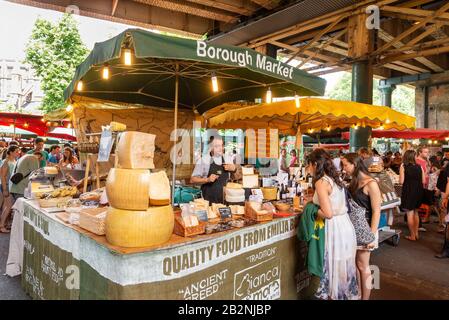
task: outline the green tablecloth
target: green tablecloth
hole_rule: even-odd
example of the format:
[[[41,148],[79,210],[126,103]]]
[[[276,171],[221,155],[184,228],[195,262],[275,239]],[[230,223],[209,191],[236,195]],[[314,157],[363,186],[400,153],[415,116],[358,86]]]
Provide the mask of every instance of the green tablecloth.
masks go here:
[[[304,267],[305,248],[296,241],[295,217],[276,219],[270,222],[207,237],[201,237],[188,243],[163,246],[159,248],[136,253],[124,254],[96,241],[92,235],[82,233],[61,221],[52,214],[43,212],[34,201],[25,201],[24,206],[24,250],[22,284],[27,293],[36,299],[234,299],[298,299],[298,290],[308,285],[309,277]]]

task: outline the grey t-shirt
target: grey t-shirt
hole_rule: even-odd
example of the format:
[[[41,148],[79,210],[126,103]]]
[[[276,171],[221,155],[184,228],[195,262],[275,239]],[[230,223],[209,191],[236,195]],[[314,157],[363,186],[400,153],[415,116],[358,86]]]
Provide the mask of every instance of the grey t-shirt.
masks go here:
[[[220,165],[222,165],[222,155],[218,156],[211,157],[210,155],[206,155],[199,159],[196,164],[192,174],[192,177],[196,177],[207,178],[208,176],[209,171],[211,162],[211,158],[213,160],[215,164]],[[228,162],[226,157],[227,156],[223,156],[225,159],[225,163],[231,163],[232,163],[232,159],[228,159],[230,161]]]
[[[23,195],[25,189],[28,185],[29,180],[29,173],[39,168],[39,161],[36,156],[27,154],[21,157],[18,161],[14,169],[14,173],[21,173],[25,176],[28,175],[27,177],[17,184],[10,183],[10,192],[13,193]]]

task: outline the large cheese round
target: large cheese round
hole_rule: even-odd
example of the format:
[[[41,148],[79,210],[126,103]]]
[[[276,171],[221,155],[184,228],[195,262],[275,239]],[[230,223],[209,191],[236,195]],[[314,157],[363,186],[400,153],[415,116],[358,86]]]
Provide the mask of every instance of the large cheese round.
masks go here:
[[[226,196],[225,198],[227,202],[234,203],[238,203],[245,202],[245,195],[241,196]]]
[[[127,131],[120,134],[117,146],[118,163],[121,168],[132,169],[153,169],[154,165],[153,158],[154,160],[155,142],[156,135],[135,131]]]
[[[162,244],[168,241],[173,233],[174,223],[173,207],[169,206],[160,206],[158,207],[151,207],[143,211],[134,211],[117,209],[112,207],[109,208],[106,219],[106,235],[107,241],[113,245],[124,247],[144,247]]]
[[[113,208],[128,210],[146,210],[149,205],[150,179],[150,171],[143,169],[130,169],[112,168],[109,173],[106,183],[106,190],[109,203]]]
[[[231,197],[238,197],[245,196],[245,190],[243,189],[230,189],[226,187],[225,192],[226,197],[230,196]]]

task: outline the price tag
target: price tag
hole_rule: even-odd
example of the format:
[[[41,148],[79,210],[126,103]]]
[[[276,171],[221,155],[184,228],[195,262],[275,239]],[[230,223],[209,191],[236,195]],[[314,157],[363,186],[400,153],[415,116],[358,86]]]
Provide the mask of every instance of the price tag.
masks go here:
[[[220,214],[221,218],[222,219],[226,219],[231,218],[232,214],[231,209],[229,207],[225,207],[223,208],[219,208],[218,210]]]

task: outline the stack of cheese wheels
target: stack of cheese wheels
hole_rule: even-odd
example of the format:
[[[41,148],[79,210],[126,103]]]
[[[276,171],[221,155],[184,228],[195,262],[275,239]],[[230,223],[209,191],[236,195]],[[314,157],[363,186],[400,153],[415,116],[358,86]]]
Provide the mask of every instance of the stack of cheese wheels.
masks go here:
[[[169,240],[173,231],[174,223],[173,209],[170,203],[170,186],[168,178],[164,171],[153,173],[148,170],[154,168],[153,161],[155,136],[150,134],[135,132],[124,132],[120,138],[117,148],[119,168],[111,168],[106,184],[106,191],[110,206],[106,219],[106,237],[109,243],[123,247],[144,247],[162,244]]]
[[[226,202],[231,203],[238,203],[245,202],[245,190],[244,190],[242,185],[234,183],[228,183],[225,188],[225,198]]]

